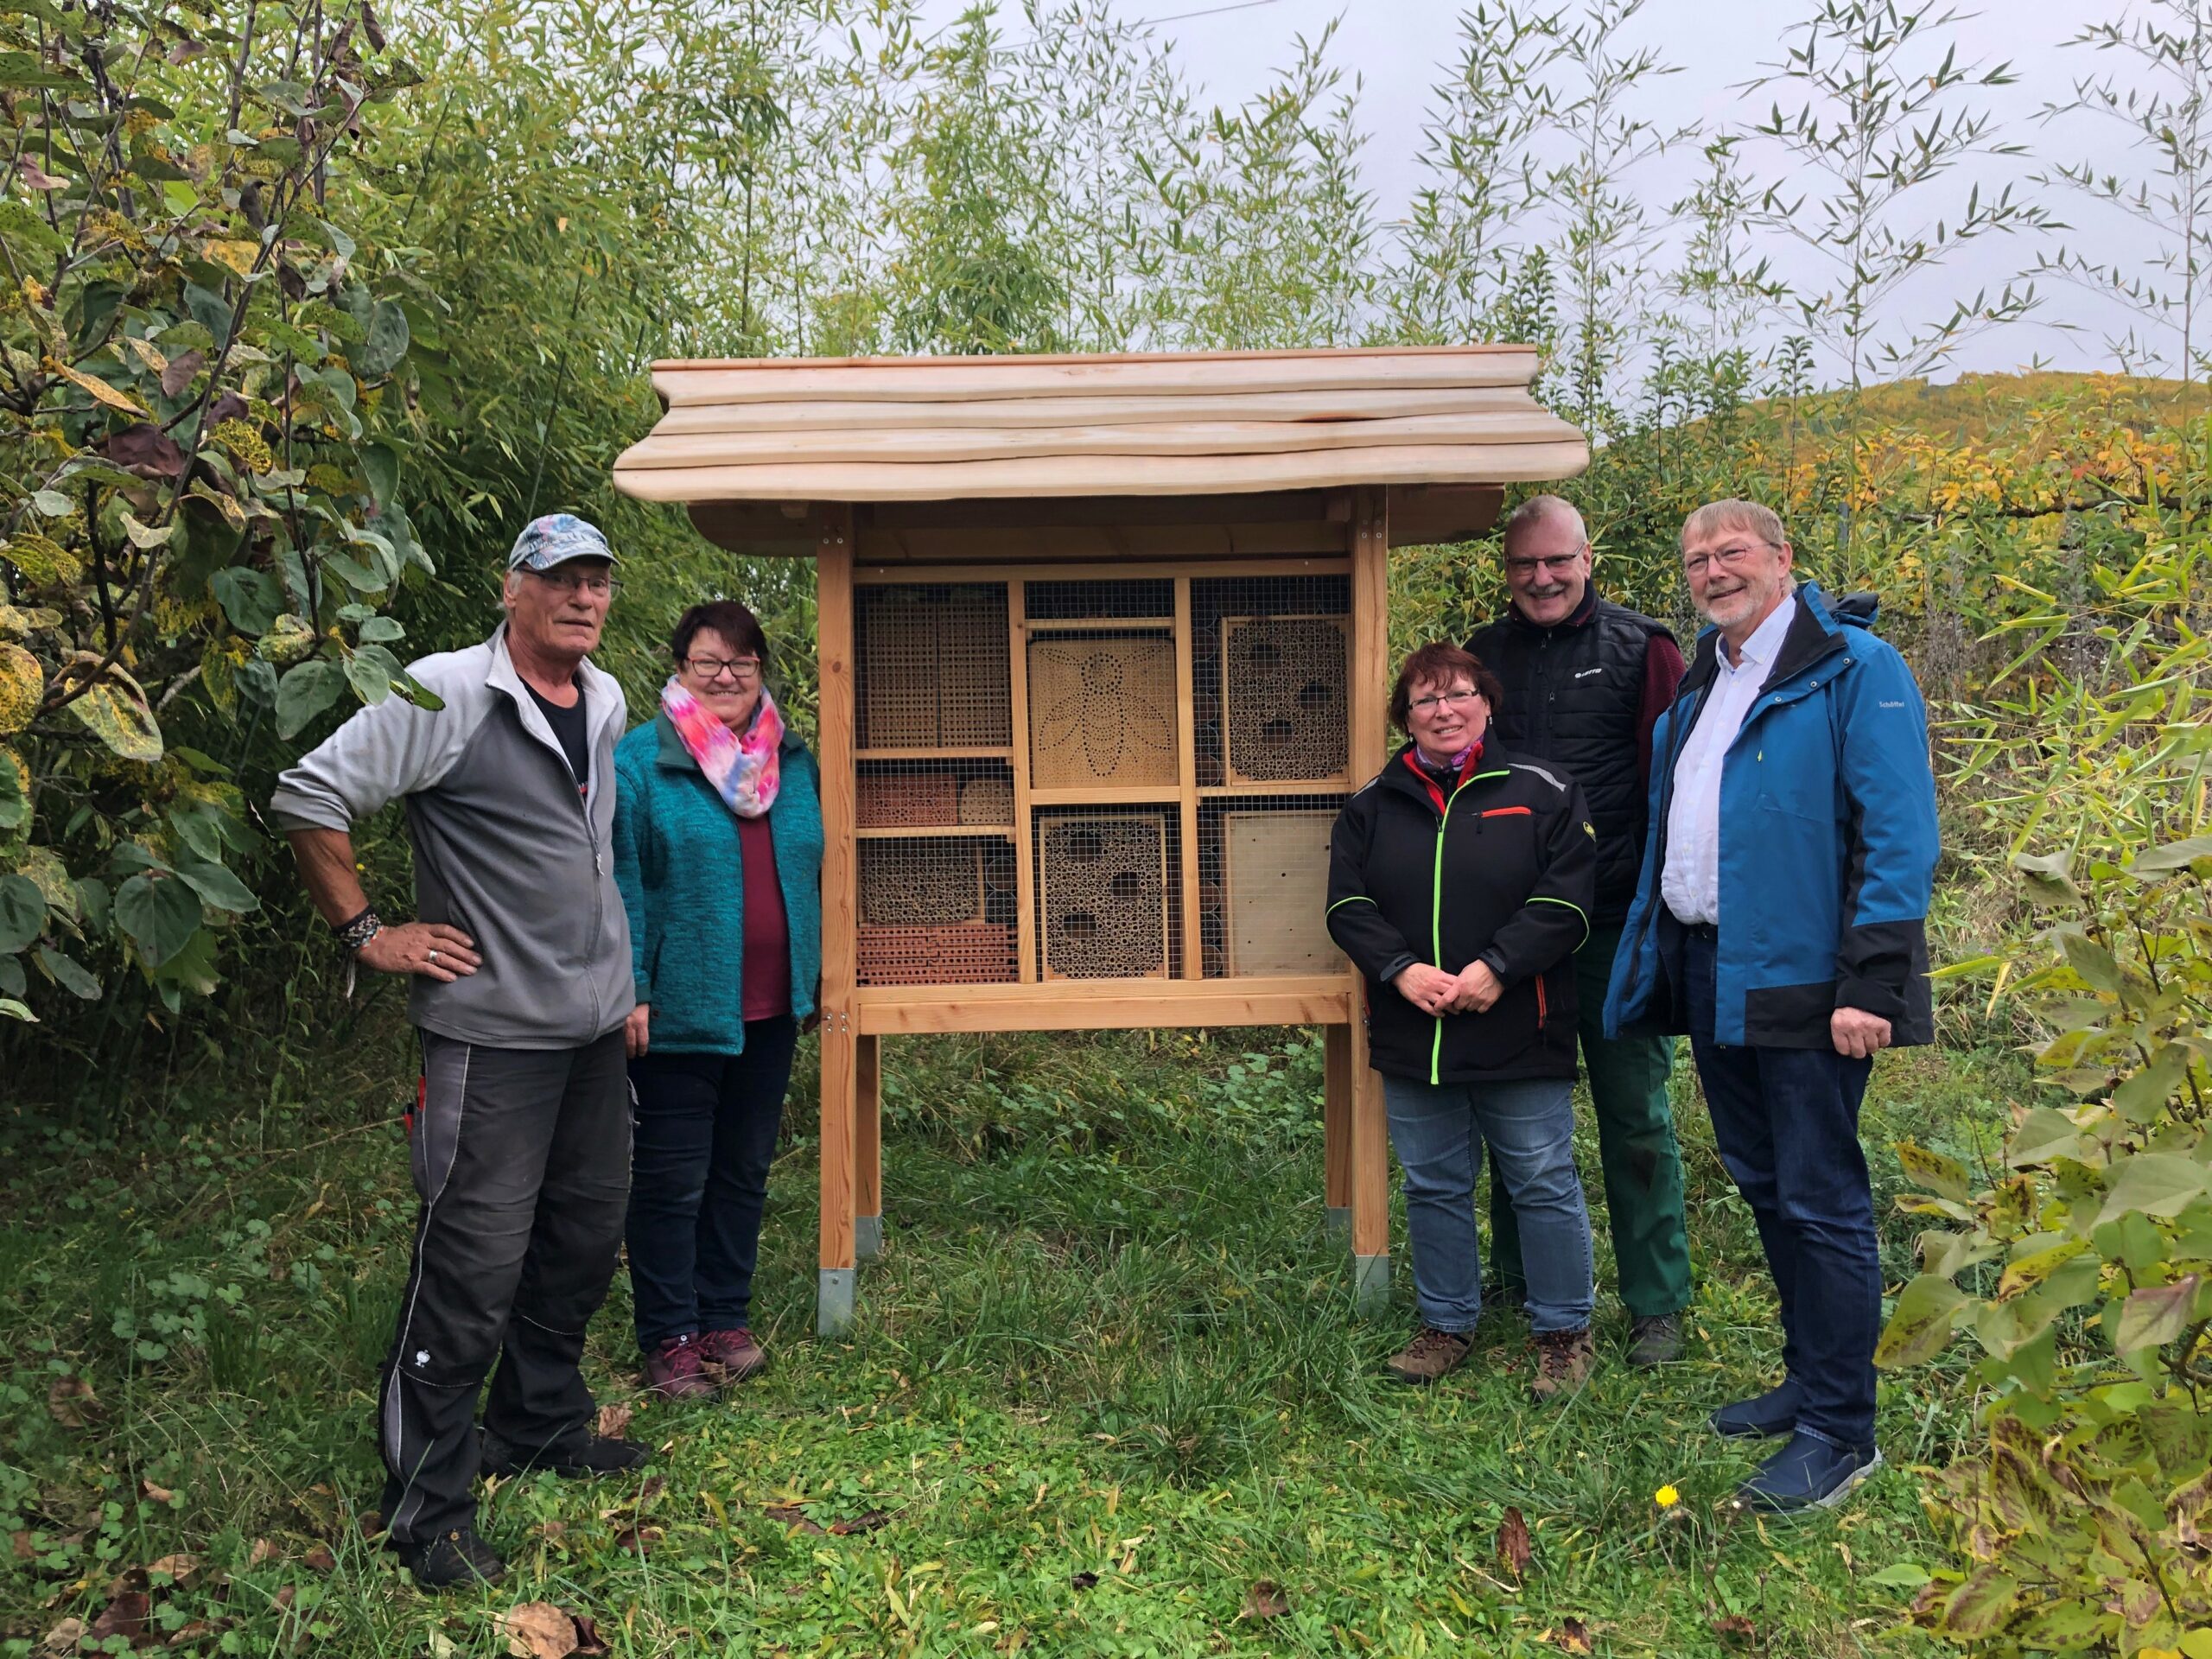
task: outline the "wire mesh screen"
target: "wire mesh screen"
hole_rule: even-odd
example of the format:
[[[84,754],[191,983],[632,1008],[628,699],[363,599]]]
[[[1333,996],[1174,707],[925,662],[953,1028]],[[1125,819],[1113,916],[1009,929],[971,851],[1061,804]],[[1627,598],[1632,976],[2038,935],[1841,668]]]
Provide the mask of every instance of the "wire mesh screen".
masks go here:
[[[1010,762],[993,760],[869,760],[859,763],[856,795],[856,823],[861,831],[921,828],[994,828],[1010,833],[1014,824],[1014,795]]]
[[[1343,576],[1264,576],[1196,581],[1192,583],[1193,739],[1198,785],[1206,788],[1349,782],[1349,578]]]
[[[1011,982],[1017,976],[1015,847],[1010,833],[968,833],[965,826],[935,835],[872,834],[863,827],[858,848],[859,906],[857,978],[867,985]],[[980,772],[966,782],[998,782]],[[1006,816],[1012,817],[1009,785]]]
[[[865,585],[857,590],[855,614],[857,739],[863,749],[1005,746],[1013,741],[1007,594],[1003,583]]]
[[[1219,798],[1202,803],[1199,818],[1199,893],[1203,975],[1209,977],[1328,974],[1344,970],[1348,964],[1327,933],[1325,918],[1329,839],[1345,795],[1316,794]]]
[[[1179,969],[1181,919],[1181,850],[1177,815],[1168,808],[1047,810],[1038,813],[1034,844],[1040,975],[1047,980],[1175,976]]]
[[[1031,621],[1138,619],[1171,620],[1173,613],[1173,582],[1166,579],[1039,581],[1027,584],[1025,613]]]

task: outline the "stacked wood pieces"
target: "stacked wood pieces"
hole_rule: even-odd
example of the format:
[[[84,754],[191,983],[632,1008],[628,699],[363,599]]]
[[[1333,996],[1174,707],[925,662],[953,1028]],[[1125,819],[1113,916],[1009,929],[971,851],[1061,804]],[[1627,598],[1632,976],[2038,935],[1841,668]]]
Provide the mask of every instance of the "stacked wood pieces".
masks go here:
[[[1347,766],[1349,737],[1347,658],[1348,620],[1339,615],[1223,619],[1223,687],[1226,709],[1226,772],[1230,782],[1342,781]]]
[[[1046,979],[1166,976],[1170,971],[1167,855],[1165,817],[1158,812],[1106,815],[1056,814],[1043,820],[1039,836],[1038,903],[1042,925],[1042,971]]]
[[[1153,495],[1321,488],[1355,484],[1491,484],[1571,475],[1587,463],[1583,435],[1528,395],[1537,357],[1526,346],[1477,346],[1112,356],[660,363],[653,381],[669,410],[652,434],[619,458],[614,476],[625,492],[649,499],[723,502],[925,500],[995,496]]]
[[[952,768],[913,768],[911,762],[898,762],[898,771],[863,770],[858,778],[856,823],[862,829],[944,826],[960,823],[961,779]]]
[[[987,775],[967,778],[960,785],[956,810],[958,823],[964,825],[1011,825],[1014,818],[1014,793],[1010,778]]]

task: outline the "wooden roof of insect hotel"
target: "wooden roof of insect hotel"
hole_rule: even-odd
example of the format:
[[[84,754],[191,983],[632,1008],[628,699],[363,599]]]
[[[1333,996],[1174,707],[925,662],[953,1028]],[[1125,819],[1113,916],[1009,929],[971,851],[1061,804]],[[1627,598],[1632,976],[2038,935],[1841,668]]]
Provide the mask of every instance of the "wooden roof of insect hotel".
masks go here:
[[[741,509],[812,502],[884,503],[1012,498],[1235,496],[1379,484],[1413,499],[1475,486],[1558,479],[1580,472],[1589,458],[1584,435],[1541,407],[1529,393],[1537,353],[1517,345],[1341,350],[1010,357],[662,361],[652,378],[666,412],[651,433],[617,460],[617,486],[642,499],[721,505],[694,515],[708,534],[733,545],[772,539],[777,514]]]

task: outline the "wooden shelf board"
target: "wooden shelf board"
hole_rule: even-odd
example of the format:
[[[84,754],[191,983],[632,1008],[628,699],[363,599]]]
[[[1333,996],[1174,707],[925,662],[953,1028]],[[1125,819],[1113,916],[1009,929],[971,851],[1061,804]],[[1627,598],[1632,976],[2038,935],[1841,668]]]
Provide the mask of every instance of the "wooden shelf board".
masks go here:
[[[868,1035],[977,1031],[1125,1029],[1285,1025],[1344,1025],[1351,1020],[1358,1001],[1357,982],[1342,975],[1229,980],[1085,979],[1030,984],[861,988],[855,994],[859,1029]]]
[[[1015,833],[1013,825],[918,824],[917,825],[858,828],[854,833],[860,839],[896,839],[936,837],[992,837],[1010,841]]]
[[[1157,804],[1173,808],[1179,797],[1179,785],[1173,780],[1157,784],[1090,785],[1058,788],[1031,788],[1029,800],[1036,806],[1110,806]]]
[[[1111,617],[1030,620],[1023,625],[1030,634],[1108,632],[1169,635],[1174,629],[1173,617]]]
[[[1341,793],[1352,788],[1348,777],[1341,775],[1334,778],[1259,782],[1247,782],[1203,786],[1198,791],[1202,798],[1292,798],[1313,794]]]
[[[854,751],[853,757],[856,761],[927,760],[981,759],[1011,760],[1013,753],[1012,746],[937,746],[930,747],[862,748]]]

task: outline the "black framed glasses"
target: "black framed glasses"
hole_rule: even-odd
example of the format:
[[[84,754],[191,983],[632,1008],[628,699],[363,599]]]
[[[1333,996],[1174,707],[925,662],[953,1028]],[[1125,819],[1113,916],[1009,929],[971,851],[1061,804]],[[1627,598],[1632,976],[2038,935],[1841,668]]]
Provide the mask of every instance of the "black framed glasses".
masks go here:
[[[686,658],[684,665],[703,680],[712,682],[726,676],[740,683],[747,683],[758,677],[760,671],[760,658],[753,656],[728,658],[692,655]]]

